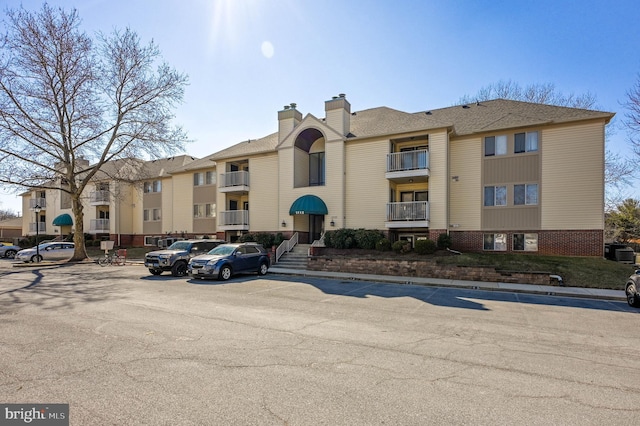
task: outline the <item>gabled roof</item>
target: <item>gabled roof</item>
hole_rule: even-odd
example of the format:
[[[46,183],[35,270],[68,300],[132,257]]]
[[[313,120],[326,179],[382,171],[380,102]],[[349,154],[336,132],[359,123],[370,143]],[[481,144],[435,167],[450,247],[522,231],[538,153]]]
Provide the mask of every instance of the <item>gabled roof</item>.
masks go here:
[[[409,113],[386,107],[380,107],[354,112],[350,118],[350,132],[347,139],[359,139],[446,128],[451,128],[455,135],[459,136],[485,132],[594,119],[604,119],[607,123],[615,114],[613,113],[517,101],[500,99],[465,105],[461,105],[414,113]],[[244,141],[209,156],[214,160],[218,160],[274,151],[278,143],[278,134],[274,133],[260,139]]]
[[[497,99],[473,104],[463,105],[415,113],[415,115],[428,117],[427,121],[429,128],[439,127],[443,123],[450,122],[456,135],[464,135],[508,129],[570,122],[595,119],[604,119],[607,123],[615,114],[613,113],[525,102],[501,99]]]

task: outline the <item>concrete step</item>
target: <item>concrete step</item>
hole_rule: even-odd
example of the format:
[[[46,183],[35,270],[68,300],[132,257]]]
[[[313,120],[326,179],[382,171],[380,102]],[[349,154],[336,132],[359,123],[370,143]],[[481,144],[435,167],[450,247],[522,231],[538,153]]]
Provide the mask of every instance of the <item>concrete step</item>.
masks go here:
[[[306,244],[300,244],[295,246],[293,250],[287,253],[283,254],[278,262],[274,266],[291,269],[301,269],[306,270],[308,265],[308,252],[310,245]]]

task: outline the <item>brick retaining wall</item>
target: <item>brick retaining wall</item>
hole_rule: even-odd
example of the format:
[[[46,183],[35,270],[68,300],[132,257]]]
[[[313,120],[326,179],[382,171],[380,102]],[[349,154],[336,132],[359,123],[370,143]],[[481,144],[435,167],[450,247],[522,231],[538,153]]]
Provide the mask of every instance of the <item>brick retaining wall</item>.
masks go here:
[[[439,265],[433,260],[363,258],[355,258],[339,256],[313,256],[309,258],[308,269],[316,271],[341,272],[363,274],[390,275],[401,276],[409,278],[414,277],[434,278],[460,280],[547,285],[554,285],[558,282],[551,282],[548,272],[533,272],[499,271],[494,268],[486,267],[463,267],[448,265]]]

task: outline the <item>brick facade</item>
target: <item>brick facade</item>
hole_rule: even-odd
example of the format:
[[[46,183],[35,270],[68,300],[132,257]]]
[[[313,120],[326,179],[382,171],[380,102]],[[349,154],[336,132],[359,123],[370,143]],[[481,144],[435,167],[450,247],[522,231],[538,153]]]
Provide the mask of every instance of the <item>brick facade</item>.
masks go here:
[[[452,248],[464,252],[486,252],[483,248],[483,233],[507,233],[507,251],[494,253],[512,253],[549,255],[602,257],[604,253],[604,230],[570,230],[534,231],[514,231],[454,231],[450,232],[452,243]],[[514,233],[533,233],[538,235],[538,252],[513,251],[512,239]]]

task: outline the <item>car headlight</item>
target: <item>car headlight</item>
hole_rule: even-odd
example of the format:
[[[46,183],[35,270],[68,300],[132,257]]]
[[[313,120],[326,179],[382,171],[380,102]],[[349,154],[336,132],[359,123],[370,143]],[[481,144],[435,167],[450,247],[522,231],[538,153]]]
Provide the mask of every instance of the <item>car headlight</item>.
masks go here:
[[[218,260],[214,260],[216,259],[207,261],[207,266],[215,266],[218,262]]]
[[[159,255],[158,258],[161,259],[166,260],[170,258],[172,256],[168,255]]]

